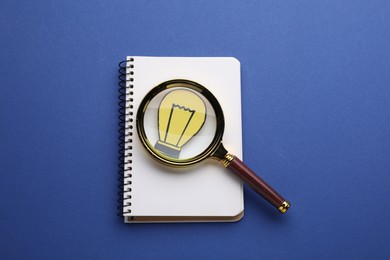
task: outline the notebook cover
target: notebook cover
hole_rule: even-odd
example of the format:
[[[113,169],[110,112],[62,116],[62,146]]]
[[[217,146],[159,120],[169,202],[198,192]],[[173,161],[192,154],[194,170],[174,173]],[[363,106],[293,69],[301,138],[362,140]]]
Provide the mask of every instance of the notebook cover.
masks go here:
[[[125,222],[187,222],[210,221],[238,221],[243,215],[243,185],[239,179],[215,160],[207,159],[195,166],[182,169],[173,168],[163,165],[152,158],[143,148],[135,129],[135,117],[139,104],[147,93],[153,88],[163,82],[174,79],[186,79],[197,82],[211,91],[218,100],[223,110],[225,119],[225,128],[223,142],[228,151],[242,158],[241,100],[240,77],[240,64],[237,59],[229,57],[148,57],[132,56],[122,63],[122,75],[125,71],[125,81],[121,82],[123,96],[125,100],[124,117],[122,136],[124,150],[123,163],[123,206],[122,211]]]

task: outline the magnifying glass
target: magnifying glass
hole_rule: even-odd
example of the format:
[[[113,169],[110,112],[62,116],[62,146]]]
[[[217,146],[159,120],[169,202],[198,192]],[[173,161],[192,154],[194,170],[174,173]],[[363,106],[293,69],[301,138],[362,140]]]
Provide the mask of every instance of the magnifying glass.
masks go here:
[[[287,201],[251,170],[238,158],[227,151],[222,144],[222,139],[225,125],[222,108],[213,94],[203,86],[195,82],[181,79],[177,79],[164,82],[152,89],[144,98],[139,107],[136,118],[136,123],[138,135],[143,146],[156,160],[169,166],[182,167],[193,165],[209,158],[215,159],[221,162],[223,166],[231,170],[235,173],[254,190],[274,206],[282,213],[286,212],[291,204]]]

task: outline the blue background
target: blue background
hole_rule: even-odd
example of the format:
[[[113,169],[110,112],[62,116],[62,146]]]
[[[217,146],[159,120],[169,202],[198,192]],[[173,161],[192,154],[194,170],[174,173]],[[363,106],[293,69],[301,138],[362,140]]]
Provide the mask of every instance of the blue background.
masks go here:
[[[390,176],[390,1],[350,1],[331,0],[265,1],[20,1],[2,0],[0,6],[0,254],[2,259],[104,259],[204,257],[235,259],[242,257],[257,259],[383,259],[390,254]],[[169,224],[124,225],[116,213],[118,113],[117,108],[117,63],[128,55],[191,56],[235,56],[242,62],[242,79],[244,160],[293,203],[287,215],[280,215],[250,189],[245,190],[245,217],[237,223]]]

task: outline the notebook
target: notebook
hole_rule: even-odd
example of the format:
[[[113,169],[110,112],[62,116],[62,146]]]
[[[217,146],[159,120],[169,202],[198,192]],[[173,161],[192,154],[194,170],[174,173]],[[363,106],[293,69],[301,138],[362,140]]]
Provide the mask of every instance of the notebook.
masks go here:
[[[207,159],[193,166],[180,169],[169,167],[158,162],[145,151],[137,134],[135,122],[135,116],[140,103],[148,92],[156,86],[163,82],[175,79],[186,79],[199,83],[208,89],[218,100],[224,113],[225,121],[225,128],[223,142],[228,151],[242,158],[241,99],[240,74],[240,64],[237,59],[230,57],[152,57],[130,56],[120,64],[120,126],[120,176],[119,209],[125,223],[142,222],[172,222],[237,221],[241,219],[244,213],[243,192],[243,186],[241,180],[215,160]]]

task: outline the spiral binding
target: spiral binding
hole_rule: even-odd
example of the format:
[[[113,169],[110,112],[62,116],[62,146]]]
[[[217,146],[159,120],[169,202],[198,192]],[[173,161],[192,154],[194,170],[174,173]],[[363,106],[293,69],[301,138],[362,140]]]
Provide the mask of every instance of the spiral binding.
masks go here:
[[[132,99],[134,84],[133,86],[134,77],[133,79],[134,71],[134,58],[129,57],[127,60],[120,62],[118,71],[119,73],[119,117],[119,149],[118,192],[118,216],[122,216],[126,213],[131,213],[132,172],[132,162],[131,158],[132,156],[133,116],[133,97]]]

